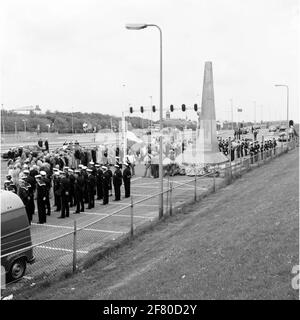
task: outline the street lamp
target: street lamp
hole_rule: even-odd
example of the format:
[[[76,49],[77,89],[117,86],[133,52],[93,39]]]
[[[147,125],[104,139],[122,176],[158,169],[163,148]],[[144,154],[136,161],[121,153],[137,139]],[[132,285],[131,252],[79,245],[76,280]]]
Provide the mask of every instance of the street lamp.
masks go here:
[[[27,119],[23,119],[22,121],[24,122],[24,129],[26,135],[26,125]]]
[[[254,105],[254,126],[256,123],[256,101],[253,101]]]
[[[163,218],[163,170],[162,161],[163,163],[162,155],[162,151],[163,147],[162,142],[163,117],[163,96],[162,75],[162,32],[161,28],[157,25],[153,24],[126,24],[126,28],[129,30],[139,30],[144,29],[148,27],[155,27],[159,30],[160,36],[160,139],[159,160],[159,169],[160,187],[159,208],[159,218]]]
[[[282,84],[275,84],[275,87],[286,87],[287,91],[287,127],[289,127],[289,89],[288,85]]]

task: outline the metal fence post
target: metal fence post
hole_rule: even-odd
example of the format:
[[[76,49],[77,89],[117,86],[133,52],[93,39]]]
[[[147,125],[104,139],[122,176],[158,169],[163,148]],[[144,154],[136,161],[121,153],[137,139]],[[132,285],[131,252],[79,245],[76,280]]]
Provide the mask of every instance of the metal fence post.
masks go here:
[[[131,217],[130,232],[132,238],[134,234],[133,217],[133,196],[131,196]]]
[[[169,194],[170,186],[169,175],[168,177],[168,188],[167,193],[166,208],[166,212],[168,212],[169,204]]]
[[[196,172],[195,170],[195,174],[194,187],[194,200],[196,203],[197,199],[197,179]]]
[[[170,186],[170,216],[172,216],[172,192],[173,184],[171,181]]]
[[[213,173],[213,192],[216,192],[216,178],[215,180],[216,170],[214,166]]]
[[[77,268],[76,264],[77,260],[77,229],[76,220],[74,220],[74,224],[73,241],[73,273],[75,273]]]

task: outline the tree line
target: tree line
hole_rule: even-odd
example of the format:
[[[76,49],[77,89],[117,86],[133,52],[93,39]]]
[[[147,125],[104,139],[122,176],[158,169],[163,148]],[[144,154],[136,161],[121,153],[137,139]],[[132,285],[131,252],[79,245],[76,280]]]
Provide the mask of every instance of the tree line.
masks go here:
[[[72,113],[55,111],[53,112],[48,110],[43,114],[38,114],[32,111],[28,114],[22,114],[7,110],[1,110],[1,133],[11,133],[23,131],[32,132],[47,132],[70,133],[81,133],[85,132],[83,124],[87,124],[88,132],[98,131],[104,129],[112,130],[116,132],[120,129],[120,125],[121,117],[112,116],[107,114],[74,112]],[[126,120],[128,123],[128,130],[135,129],[145,129],[152,125],[158,125],[160,121],[152,121],[134,116],[127,116]],[[163,126],[176,127],[181,130],[185,127],[195,129],[196,127],[196,122],[182,120],[180,119],[163,120]]]

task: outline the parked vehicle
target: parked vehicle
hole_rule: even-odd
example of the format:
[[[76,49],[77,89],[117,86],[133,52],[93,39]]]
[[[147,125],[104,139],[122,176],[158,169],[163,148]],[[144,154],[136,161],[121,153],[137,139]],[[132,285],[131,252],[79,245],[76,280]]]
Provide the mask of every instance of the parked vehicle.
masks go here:
[[[270,126],[269,128],[269,132],[276,132],[277,128],[274,126]]]
[[[280,142],[284,142],[288,141],[288,134],[285,132],[281,132],[279,135],[278,141]]]
[[[241,128],[241,133],[244,134],[248,134],[249,133],[249,129],[247,128]]]
[[[287,130],[286,126],[280,126],[279,131],[280,132],[285,132]]]
[[[1,264],[5,270],[7,282],[15,281],[21,279],[25,274],[27,263],[33,263],[35,259],[32,248],[30,248],[32,244],[29,221],[22,201],[19,196],[14,193],[9,191],[1,190]]]
[[[24,152],[30,152],[34,155],[32,156],[37,156],[37,155],[40,151],[44,151],[46,149],[41,148],[37,145],[25,145],[27,146],[23,146],[22,148]],[[7,152],[2,153],[2,155],[1,155],[4,160],[8,160],[9,158],[9,151],[5,151]],[[11,152],[15,153],[16,158],[17,157],[19,148],[15,147],[13,147],[12,149],[11,147]]]

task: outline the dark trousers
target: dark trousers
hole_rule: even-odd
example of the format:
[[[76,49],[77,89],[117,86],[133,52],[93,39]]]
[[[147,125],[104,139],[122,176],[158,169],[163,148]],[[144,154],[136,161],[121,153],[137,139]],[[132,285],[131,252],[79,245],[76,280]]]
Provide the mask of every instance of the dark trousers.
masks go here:
[[[94,192],[92,189],[89,193],[89,200],[88,209],[94,208],[95,204],[94,206]]]
[[[97,199],[100,200],[103,198],[103,188],[102,183],[97,183]]]
[[[43,199],[39,199],[38,197],[37,201],[38,211],[39,223],[45,223],[46,221],[46,208],[45,201]]]
[[[69,197],[69,206],[72,207],[73,206],[75,201],[74,200],[74,190],[70,190]]]
[[[56,211],[61,211],[61,196],[60,195],[56,195],[56,204],[57,208]]]
[[[109,202],[109,191],[108,187],[104,187],[103,190],[103,204],[108,204]]]
[[[89,198],[87,186],[86,185],[84,192],[84,203],[88,203],[89,202]]]
[[[64,195],[62,195],[61,198],[61,217],[69,217],[69,207],[68,196]]]
[[[115,200],[120,200],[121,196],[121,192],[120,187],[122,186],[118,184],[114,184],[115,196]]]
[[[125,194],[125,198],[131,197],[130,196],[130,180],[128,181],[124,181]]]
[[[47,211],[47,215],[49,215],[50,217],[51,211],[50,203],[49,192],[46,196],[45,204],[46,206]]]
[[[83,194],[79,194],[75,192],[76,208],[76,212],[78,213],[81,212],[79,211],[84,212],[84,207]]]
[[[30,194],[30,199],[28,205],[27,204],[29,214],[32,218],[32,216],[35,212],[35,211],[34,195],[33,194]]]
[[[29,224],[31,224],[32,218],[32,214],[29,207],[29,202],[25,207],[26,212],[29,222]]]
[[[112,195],[112,184],[110,181],[109,186],[109,195]]]

